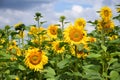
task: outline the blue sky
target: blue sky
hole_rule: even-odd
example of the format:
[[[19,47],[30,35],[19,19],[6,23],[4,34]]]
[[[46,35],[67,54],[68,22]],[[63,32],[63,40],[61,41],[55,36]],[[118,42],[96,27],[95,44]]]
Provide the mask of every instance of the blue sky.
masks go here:
[[[116,15],[115,10],[115,5],[119,3],[120,3],[120,0],[0,0],[0,28],[1,28],[8,24],[11,26],[19,22],[23,22],[24,24],[28,26],[29,25],[36,24],[36,22],[34,20],[34,14],[37,12],[41,12],[44,17],[42,20],[44,20],[48,22],[42,27],[46,27],[50,24],[54,24],[59,22],[59,17],[62,15],[66,16],[67,19],[65,20],[72,22],[77,18],[83,18],[87,21],[90,20],[94,21],[94,20],[99,18],[98,12],[97,14],[96,11],[101,10],[99,9],[103,6],[109,6],[112,10],[114,15]],[[88,24],[87,23],[86,28],[88,31],[92,31],[94,28]]]

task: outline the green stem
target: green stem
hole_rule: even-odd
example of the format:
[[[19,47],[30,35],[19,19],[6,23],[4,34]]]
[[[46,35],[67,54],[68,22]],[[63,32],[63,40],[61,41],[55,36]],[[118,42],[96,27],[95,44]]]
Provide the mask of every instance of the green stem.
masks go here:
[[[42,73],[40,72],[38,72],[38,80],[42,80]]]
[[[39,49],[41,49],[40,38],[40,34],[38,34],[38,39],[39,43],[38,41],[39,45]],[[38,21],[38,28],[40,28],[39,19],[40,21],[39,17],[37,23]]]
[[[61,58],[62,56],[62,60],[64,60],[64,53],[62,53]]]
[[[38,22],[38,27],[40,27],[39,24],[39,18],[37,22]]]
[[[104,51],[102,52],[102,61],[104,62],[102,63],[102,76],[104,73],[108,73],[107,67],[108,67],[108,65],[106,59],[108,57],[107,52]],[[101,40],[102,40],[102,43],[100,44],[105,45],[105,30],[104,30],[104,27],[102,28],[102,31],[101,31]],[[108,80],[108,78],[103,76],[105,80]],[[103,25],[104,26],[104,25]]]
[[[62,32],[64,29],[64,21],[62,21]]]
[[[106,44],[105,43],[105,39],[104,35],[105,33],[104,29],[102,29],[101,33],[102,45]]]
[[[74,69],[76,73],[78,70],[78,64],[77,66],[78,62],[78,60],[77,58],[75,61],[75,68]],[[75,53],[76,59],[77,57],[77,46],[75,44]],[[75,76],[75,80],[78,80],[78,76]]]

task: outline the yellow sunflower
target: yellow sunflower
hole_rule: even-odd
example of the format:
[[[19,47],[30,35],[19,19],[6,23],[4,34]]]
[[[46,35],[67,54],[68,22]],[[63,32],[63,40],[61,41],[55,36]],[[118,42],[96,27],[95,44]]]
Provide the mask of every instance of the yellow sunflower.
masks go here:
[[[88,37],[88,41],[91,42],[96,42],[96,38],[92,37]]]
[[[100,15],[105,21],[109,20],[112,16],[112,11],[109,7],[105,6],[103,7],[102,7],[100,11]]]
[[[77,58],[83,58],[83,59],[88,55],[82,51],[78,51],[77,54]]]
[[[29,34],[37,34],[38,30],[37,31],[37,27],[33,26],[31,26],[30,29]]]
[[[113,36],[109,37],[110,40],[114,40],[118,38],[118,35],[111,35]]]
[[[82,51],[78,51],[79,50],[74,48],[76,47],[71,46],[73,47],[70,47],[71,53],[72,55],[77,57],[78,58],[83,58],[84,59],[87,55],[88,54],[83,52],[85,51],[80,50]],[[78,50],[76,51],[74,50]]]
[[[112,29],[114,29],[114,22],[110,20],[107,21],[101,20],[98,21],[98,27],[97,25],[98,30],[102,30],[103,29],[107,31],[107,32],[111,30]]]
[[[75,26],[71,25],[67,28],[66,28],[63,34],[64,34],[65,41],[69,42],[73,44],[77,44],[84,43],[86,40],[86,35],[87,35],[86,31],[78,27],[73,27]]]
[[[5,39],[3,38],[0,39],[1,44],[4,44],[5,43]]]
[[[53,49],[56,53],[57,54],[64,52],[65,49],[63,45],[62,46],[60,45],[61,41],[56,41],[54,42],[53,43]]]
[[[22,54],[21,49],[20,48],[16,46],[16,48],[15,46],[17,56],[21,56]]]
[[[29,49],[26,51],[25,62],[26,66],[28,66],[31,70],[38,71],[42,70],[44,65],[48,63],[48,57],[44,55],[46,54],[41,50],[40,50],[37,48],[32,48],[34,49]]]
[[[86,24],[86,23],[85,19],[81,18],[77,18],[79,19],[76,19],[74,23],[75,25],[76,26],[80,26],[78,27],[84,28]]]
[[[50,25],[48,28],[47,32],[50,37],[53,38],[57,38],[57,36],[58,26],[54,25]]]

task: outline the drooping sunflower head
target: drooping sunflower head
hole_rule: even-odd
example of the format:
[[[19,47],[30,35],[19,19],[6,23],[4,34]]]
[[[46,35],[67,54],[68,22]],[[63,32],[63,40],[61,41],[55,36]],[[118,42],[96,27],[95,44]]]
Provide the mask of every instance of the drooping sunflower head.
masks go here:
[[[70,42],[73,44],[77,44],[84,43],[86,40],[86,35],[87,35],[85,30],[82,29],[78,27],[73,27],[75,26],[71,25],[67,28],[66,29],[64,32],[64,35],[65,41]]]
[[[77,26],[84,28],[86,24],[86,23],[85,19],[81,18],[77,18],[79,19],[76,19],[74,23],[76,27]]]
[[[53,38],[57,38],[57,36],[58,26],[54,25],[50,25],[48,28],[47,32],[50,37]]]
[[[17,30],[24,30],[25,29],[25,25],[22,23],[20,22],[14,25],[16,31]]]
[[[87,56],[87,52],[86,54],[83,50],[79,51],[78,49],[74,49],[76,48],[72,46],[71,48],[70,46],[71,53],[72,55],[77,57],[78,58],[83,58],[83,59]]]
[[[77,54],[77,58],[83,58],[83,59],[88,55],[82,51],[78,51]]]
[[[100,16],[105,20],[109,20],[112,16],[112,11],[109,7],[105,6],[101,8],[100,12]]]
[[[63,46],[61,41],[57,41],[53,42],[53,49],[56,53],[57,54],[64,52],[65,49],[64,46]]]
[[[42,70],[44,65],[48,62],[48,57],[44,55],[46,54],[41,50],[40,50],[37,48],[32,48],[34,49],[29,49],[26,51],[25,62],[26,66],[28,66],[31,70],[38,71]]]
[[[96,42],[96,38],[92,37],[88,37],[88,41],[91,42]]]

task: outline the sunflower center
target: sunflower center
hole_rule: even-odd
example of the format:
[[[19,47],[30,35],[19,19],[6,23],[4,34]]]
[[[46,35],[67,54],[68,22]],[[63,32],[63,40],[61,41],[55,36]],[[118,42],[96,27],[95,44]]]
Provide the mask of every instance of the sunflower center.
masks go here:
[[[61,50],[60,46],[59,45],[58,43],[56,46],[56,50]]]
[[[78,51],[77,53],[78,55],[82,55],[83,53],[83,51]]]
[[[78,22],[79,27],[80,26],[83,26],[83,23],[82,22]]]
[[[83,37],[83,35],[81,31],[77,30],[71,30],[69,35],[70,39],[76,42],[79,42]]]
[[[110,11],[106,10],[105,9],[104,14],[106,17],[109,16],[109,12]]]
[[[30,56],[30,62],[34,65],[36,65],[40,63],[41,61],[41,54],[40,53],[36,53]]]
[[[55,29],[51,29],[50,32],[52,35],[56,35],[57,34],[57,30]]]

